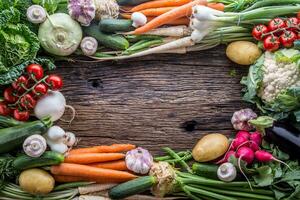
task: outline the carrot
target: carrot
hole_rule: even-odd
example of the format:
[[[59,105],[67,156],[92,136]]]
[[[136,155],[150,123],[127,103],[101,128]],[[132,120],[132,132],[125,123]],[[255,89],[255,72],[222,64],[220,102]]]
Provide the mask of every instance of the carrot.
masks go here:
[[[128,170],[126,165],[125,161],[121,160],[119,161],[115,161],[109,162],[99,163],[89,164],[89,166],[91,166],[99,168],[110,169],[124,171]]]
[[[213,9],[221,11],[224,11],[225,7],[226,6],[222,3],[208,3],[207,6]]]
[[[159,16],[174,9],[175,8],[177,7],[162,7],[160,8],[152,8],[139,11],[140,12],[144,14],[144,15],[148,17],[149,16]]]
[[[66,156],[64,162],[67,163],[86,164],[101,162],[113,161],[118,160],[125,158],[125,155],[121,153],[84,153],[80,154],[70,154]]]
[[[131,12],[135,12],[151,8],[171,7],[177,6],[181,6],[185,4],[189,3],[193,0],[154,0],[156,1],[152,1],[144,3],[143,3],[134,7],[129,11]]]
[[[172,10],[157,17],[143,26],[139,28],[135,29],[135,31],[129,33],[132,34],[142,34],[153,29],[168,23],[169,22],[182,17],[189,16],[191,15],[192,11],[192,7],[199,4],[204,5],[208,4],[206,0],[194,0],[194,1],[176,8]]]
[[[131,180],[137,178],[137,176],[128,172],[120,171],[115,170],[98,168],[85,165],[76,164],[68,163],[62,163],[62,164],[54,166],[51,167],[51,173],[55,175],[76,176],[87,178],[93,180],[97,180],[102,181],[107,183],[112,182],[123,182]]]
[[[136,146],[131,144],[112,144],[114,145],[106,146],[97,146],[84,148],[74,149],[69,152],[69,154],[82,153],[112,153],[125,152],[136,148]]]
[[[87,177],[75,176],[59,175],[53,175],[54,178],[56,182],[60,183],[64,183],[81,182],[90,182],[101,183],[105,184],[106,183],[118,183],[118,181],[114,181],[113,179],[108,180],[108,181],[102,178],[95,178]]]
[[[189,25],[190,21],[190,19],[186,17],[181,17],[183,18],[176,19],[167,23],[166,25]],[[129,14],[121,14],[122,17],[126,19],[131,19],[131,15]],[[147,20],[148,22],[156,18],[154,17],[147,17]]]

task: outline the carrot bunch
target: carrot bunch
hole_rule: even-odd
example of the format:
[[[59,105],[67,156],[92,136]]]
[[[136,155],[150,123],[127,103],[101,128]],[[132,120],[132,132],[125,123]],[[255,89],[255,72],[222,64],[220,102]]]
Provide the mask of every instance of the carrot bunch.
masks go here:
[[[137,177],[137,176],[127,171],[125,160],[124,161],[125,156],[124,152],[134,149],[136,145],[126,144],[114,144],[109,146],[97,146],[85,148],[73,149],[69,153],[65,158],[64,163],[56,166],[51,166],[51,172],[57,182],[67,182],[86,181],[90,181],[100,183],[119,183],[131,180]]]
[[[142,34],[147,32],[153,29],[163,25],[189,25],[189,18],[192,12],[192,7],[196,5],[205,5],[209,7],[217,10],[224,11],[224,3],[209,3],[205,0],[153,0],[155,1],[150,1],[136,6],[129,9],[127,12],[131,13],[134,12],[140,12],[144,14],[148,19],[148,23],[132,32],[130,34]],[[132,14],[123,14],[121,15],[125,18],[130,18]]]

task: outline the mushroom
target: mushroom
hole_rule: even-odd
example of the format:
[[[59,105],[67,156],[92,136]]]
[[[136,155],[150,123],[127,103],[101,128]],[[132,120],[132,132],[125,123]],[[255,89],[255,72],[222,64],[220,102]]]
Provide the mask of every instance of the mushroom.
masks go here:
[[[147,23],[147,18],[143,13],[139,12],[135,12],[131,15],[131,19],[133,22],[132,26],[136,28],[144,25]]]
[[[41,6],[37,5],[34,5],[30,6],[27,10],[26,16],[27,16],[28,21],[30,21],[32,23],[37,24],[41,23],[45,21],[47,17],[47,13],[45,9]]]
[[[81,49],[84,54],[84,55],[89,56],[93,55],[97,51],[98,45],[98,43],[96,39],[92,37],[84,37],[82,41],[81,42],[81,46],[80,44]]]
[[[237,172],[235,167],[232,163],[226,162],[228,163],[222,163],[224,164],[220,165],[217,171],[217,175],[219,179],[225,182],[229,182],[233,181],[236,177],[237,176]]]
[[[39,157],[46,151],[47,145],[45,138],[40,135],[39,135],[36,134],[29,137],[24,141],[23,145],[23,149],[26,154],[31,157]]]
[[[72,18],[79,22],[82,26],[89,26],[91,22],[95,17],[96,8],[93,0],[69,0],[68,4],[68,8],[69,14]]]

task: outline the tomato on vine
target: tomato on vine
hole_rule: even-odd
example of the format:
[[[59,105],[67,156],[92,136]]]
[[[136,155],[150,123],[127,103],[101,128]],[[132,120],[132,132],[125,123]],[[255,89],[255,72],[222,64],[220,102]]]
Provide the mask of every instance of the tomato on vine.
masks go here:
[[[13,88],[11,87],[9,87],[5,89],[4,92],[3,97],[4,95],[4,100],[9,103],[15,103],[17,100],[18,99]]]
[[[46,79],[46,83],[50,85],[48,86],[53,90],[58,90],[62,88],[63,84],[62,78],[60,76],[56,75],[48,75],[50,76]]]
[[[293,31],[285,31],[280,37],[280,41],[283,46],[286,47],[292,47],[295,40],[297,40],[297,36],[298,37]]]
[[[27,66],[26,71],[29,75],[34,77],[37,80],[39,80],[43,78],[44,76],[44,71],[41,65],[37,64],[29,64],[31,65]]]
[[[299,22],[298,18],[294,17],[289,17],[291,18],[286,19],[285,23],[286,23],[287,28],[288,26],[288,30],[296,30],[298,25],[300,21]]]
[[[38,96],[41,96],[46,94],[48,90],[48,86],[42,83],[40,83],[36,85],[33,90],[33,93]]]
[[[268,51],[274,51],[278,50],[280,46],[280,42],[278,37],[273,35],[271,35],[266,38],[265,39],[263,45],[264,43],[264,48]]]
[[[21,96],[20,102],[22,107],[26,109],[32,109],[34,108],[36,104],[36,100],[29,94],[24,95],[22,98]]]
[[[28,121],[29,117],[30,116],[28,111],[21,111],[17,109],[16,108],[13,112],[13,116],[16,120],[23,121]]]
[[[17,90],[18,91],[22,91],[26,90],[23,88],[26,88],[28,85],[28,78],[23,75],[21,76],[13,83],[12,84],[13,89]]]
[[[4,103],[6,102],[0,102],[0,115],[7,116],[9,116],[11,113],[11,109]]]
[[[260,41],[261,40],[263,39],[263,35],[267,33],[268,33],[268,29],[267,26],[266,26],[262,24],[258,25],[257,25],[253,28],[252,33],[252,35],[255,39]]]
[[[269,22],[268,27],[269,31],[273,31],[287,27],[286,26],[286,24],[283,19],[279,18],[275,18]]]

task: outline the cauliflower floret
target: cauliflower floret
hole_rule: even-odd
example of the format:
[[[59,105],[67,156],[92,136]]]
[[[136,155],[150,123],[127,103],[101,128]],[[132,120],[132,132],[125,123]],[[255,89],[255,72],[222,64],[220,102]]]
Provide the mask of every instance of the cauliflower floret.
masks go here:
[[[265,52],[265,58],[263,66],[263,74],[264,74],[263,78],[262,89],[259,95],[261,98],[267,102],[271,102],[276,98],[279,93],[287,89],[288,88],[295,86],[295,87],[300,85],[300,71],[295,63],[288,64],[282,63],[277,63],[275,58],[273,54],[269,52]]]

